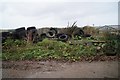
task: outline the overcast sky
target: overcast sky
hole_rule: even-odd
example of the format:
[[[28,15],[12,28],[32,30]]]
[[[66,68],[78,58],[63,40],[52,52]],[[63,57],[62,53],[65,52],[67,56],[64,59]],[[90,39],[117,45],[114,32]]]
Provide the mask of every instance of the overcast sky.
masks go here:
[[[0,3],[0,16],[1,14],[0,23],[0,27],[3,29],[13,29],[17,28],[22,27],[36,26],[37,28],[46,27],[66,27],[69,21],[69,24],[71,24],[75,21],[77,21],[77,25],[79,26],[92,25],[94,24],[95,26],[110,25],[117,25],[118,23],[118,2],[93,2],[81,1],[83,2],[75,1],[65,1],[67,2],[60,1],[62,2],[58,1],[59,2],[54,1],[50,2],[46,1],[42,2],[38,2],[32,1],[26,2],[20,1],[22,2],[16,2],[12,1],[10,2],[6,1],[5,3],[4,1]]]

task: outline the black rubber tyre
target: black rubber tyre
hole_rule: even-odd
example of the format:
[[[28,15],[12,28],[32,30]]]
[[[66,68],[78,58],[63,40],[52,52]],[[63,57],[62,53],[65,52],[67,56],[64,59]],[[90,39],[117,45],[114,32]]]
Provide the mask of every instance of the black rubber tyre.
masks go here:
[[[32,34],[37,33],[37,31],[36,27],[28,27],[27,30],[27,35],[29,31],[32,31]]]
[[[50,31],[54,32],[56,35],[58,32],[57,28],[50,28]]]
[[[91,37],[91,35],[89,34],[84,34],[83,37]]]
[[[46,34],[47,33],[42,33],[40,36],[40,40],[42,40],[46,38],[48,38]]]
[[[5,40],[9,37],[10,37],[11,33],[10,35],[10,32],[1,32],[2,42],[2,43],[6,41]]]
[[[27,31],[35,29],[36,31],[36,27],[29,27],[28,26]]]
[[[46,33],[47,37],[50,38],[54,38],[56,34],[52,31],[50,31]]]
[[[23,27],[15,29],[15,32],[18,32],[25,31],[25,27]]]
[[[60,33],[58,34],[56,34],[56,38],[60,38],[58,37],[63,34],[65,33]]]
[[[2,37],[6,37],[10,36],[10,32],[2,32]]]
[[[39,42],[38,37],[38,33],[36,27],[32,26],[34,27],[28,27],[27,29],[27,33],[28,35],[30,31],[32,33],[32,37],[33,43],[37,43],[38,40]]]
[[[23,27],[15,29],[15,32],[13,32],[13,38],[16,39],[24,39],[26,36],[26,32],[25,27]]]
[[[68,35],[64,34],[63,34],[59,36],[58,39],[60,41],[66,42],[68,39],[69,38]]]
[[[80,36],[83,36],[84,35],[84,31],[82,29],[78,29],[77,31],[76,29],[76,33],[75,31],[73,35],[74,37],[78,36],[76,37]]]

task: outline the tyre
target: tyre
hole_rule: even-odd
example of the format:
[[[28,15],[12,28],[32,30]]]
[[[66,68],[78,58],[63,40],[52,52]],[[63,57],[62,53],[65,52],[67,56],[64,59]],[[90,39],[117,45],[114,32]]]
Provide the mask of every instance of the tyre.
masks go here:
[[[46,38],[47,38],[47,37],[46,33],[42,33],[40,36],[41,41],[42,40]]]
[[[89,34],[84,34],[83,37],[91,37],[91,35]]]
[[[84,35],[84,31],[80,29],[76,30],[75,29],[74,35],[73,33],[74,38],[79,36],[83,36]]]
[[[68,39],[69,38],[68,35],[64,34],[61,34],[58,38],[59,42],[60,41],[66,42]]]
[[[3,32],[1,33],[2,39],[2,43],[4,43],[7,38],[10,37],[10,32]]]
[[[50,31],[46,33],[47,37],[50,38],[54,38],[56,34],[52,31]]]
[[[12,37],[13,35],[13,39],[24,39],[26,36],[26,30],[22,30],[16,31],[15,29],[15,33],[14,31]]]
[[[35,29],[36,31],[36,27],[29,27],[28,26],[27,31],[32,30],[34,30]]]
[[[25,31],[25,27],[23,27],[15,29],[15,32],[18,32]]]
[[[34,27],[28,27],[27,30],[27,35],[31,34],[32,35],[28,37],[32,37],[31,38],[34,44],[35,43],[38,41],[38,33],[36,27],[32,26]]]
[[[58,32],[57,28],[50,28],[50,31],[55,33],[56,35]]]
[[[56,38],[60,38],[58,37],[63,34],[65,33],[60,33],[58,34],[56,34]]]
[[[24,39],[26,36],[26,32],[25,27],[21,27],[21,28],[14,29],[16,30],[14,31],[12,36],[14,40],[15,39]]]
[[[10,36],[10,32],[2,32],[2,37],[6,37]]]

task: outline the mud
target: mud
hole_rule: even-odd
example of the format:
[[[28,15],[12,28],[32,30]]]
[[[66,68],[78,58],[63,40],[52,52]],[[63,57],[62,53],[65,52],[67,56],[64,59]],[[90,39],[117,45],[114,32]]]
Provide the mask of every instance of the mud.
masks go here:
[[[3,61],[2,64],[2,77],[5,78],[115,78],[119,77],[118,74],[118,63],[120,62],[116,61],[95,61],[91,62],[85,61],[79,62],[81,61],[77,62],[68,62],[52,61],[8,61],[10,62],[6,61]]]

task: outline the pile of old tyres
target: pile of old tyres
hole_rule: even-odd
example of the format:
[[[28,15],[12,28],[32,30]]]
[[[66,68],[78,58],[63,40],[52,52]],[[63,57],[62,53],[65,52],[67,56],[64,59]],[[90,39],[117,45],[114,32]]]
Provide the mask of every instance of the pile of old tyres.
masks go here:
[[[11,38],[15,40],[16,39],[28,40],[28,36],[31,40],[31,42],[32,40],[34,44],[35,43],[39,41],[41,41],[46,38],[57,38],[58,41],[64,41],[65,42],[72,38],[72,34],[68,34],[63,32],[64,33],[59,33],[58,29],[56,28],[50,28],[49,31],[48,31],[45,33],[43,33],[39,35],[38,34],[36,27],[32,26],[33,27],[28,27],[26,30],[25,27],[18,28],[14,30],[15,31],[11,33],[9,32],[2,32],[2,39],[3,43],[8,37],[13,37]],[[89,34],[84,34],[84,31],[82,29],[78,28],[74,31],[74,32],[73,36],[76,37],[77,36],[88,37],[92,36]]]
[[[18,39],[21,40],[27,40],[27,36],[30,32],[32,34],[31,37],[33,42],[38,42],[40,40],[38,35],[36,27],[28,27],[26,31],[25,27],[21,27],[16,29],[11,33],[9,32],[1,32],[1,34],[2,42],[3,42],[8,38],[10,38],[14,40]]]
[[[64,33],[58,33],[58,32],[57,28],[50,28],[48,32],[44,33],[41,34],[40,37],[42,40],[46,38],[57,38],[58,41],[62,41],[65,42],[72,38],[72,34],[68,34],[63,32]],[[90,37],[91,35],[89,34],[85,34],[83,30],[79,28],[78,28],[74,31],[73,36],[73,37],[77,37],[75,36],[80,37],[78,36],[85,37]]]
[[[42,40],[46,38],[57,38],[58,41],[64,41],[64,42],[68,40],[70,37],[70,35],[63,33],[58,33],[58,32],[57,28],[50,28],[49,31],[45,32],[47,33],[42,33],[40,36],[40,37]]]
[[[10,38],[11,39],[15,40],[16,39],[25,39],[26,35],[26,32],[25,27],[20,27],[22,28],[18,28],[11,32],[7,31],[9,32],[2,32],[0,33],[2,41],[2,43],[4,43],[6,39]]]

